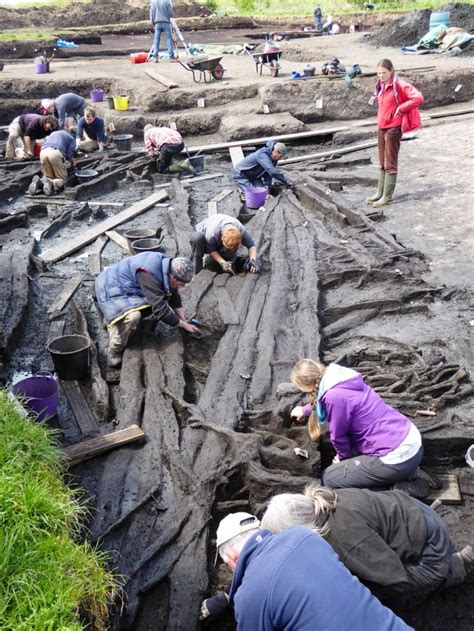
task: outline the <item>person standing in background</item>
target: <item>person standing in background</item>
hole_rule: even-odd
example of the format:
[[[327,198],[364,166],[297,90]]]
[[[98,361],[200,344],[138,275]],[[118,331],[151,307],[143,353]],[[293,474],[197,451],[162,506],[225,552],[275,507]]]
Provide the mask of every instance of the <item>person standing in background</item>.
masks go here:
[[[154,38],[152,50],[150,51],[149,60],[154,57],[157,64],[159,60],[159,52],[161,33],[164,33],[166,37],[168,54],[170,61],[175,61],[179,58],[175,54],[173,43],[170,21],[174,14],[171,0],[152,0],[150,7],[150,19],[151,23],[154,28]]]

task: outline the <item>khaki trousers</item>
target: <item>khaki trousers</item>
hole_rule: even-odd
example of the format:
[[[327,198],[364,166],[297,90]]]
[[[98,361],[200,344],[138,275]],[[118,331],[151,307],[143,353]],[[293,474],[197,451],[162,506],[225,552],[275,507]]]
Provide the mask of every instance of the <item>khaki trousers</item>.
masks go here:
[[[40,159],[43,175],[48,178],[52,182],[54,190],[57,191],[61,190],[64,186],[67,175],[67,171],[64,156],[58,149],[48,147],[41,150]]]
[[[23,137],[23,132],[19,123],[19,119],[17,116],[12,122],[9,126],[9,135],[7,141],[5,153],[5,159],[13,159],[16,157],[15,150],[19,145],[20,141]]]
[[[90,152],[95,151],[99,149],[99,145],[97,141],[97,140],[90,139],[84,131],[84,140],[80,140],[77,146],[80,149],[84,152]]]
[[[108,327],[109,341],[108,351],[114,353],[119,353],[123,351],[127,344],[130,336],[137,328],[141,318],[141,311],[134,311],[129,313],[116,323]]]

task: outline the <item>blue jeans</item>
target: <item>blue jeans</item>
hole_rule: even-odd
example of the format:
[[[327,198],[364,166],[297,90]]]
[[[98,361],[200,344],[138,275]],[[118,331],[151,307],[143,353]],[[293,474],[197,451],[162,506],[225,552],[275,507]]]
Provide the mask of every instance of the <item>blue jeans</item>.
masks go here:
[[[332,489],[343,488],[386,488],[398,481],[406,480],[415,470],[422,460],[423,454],[423,446],[411,459],[396,465],[386,465],[378,456],[368,456],[362,455],[353,457],[331,465],[322,472],[322,484]]]
[[[236,183],[240,189],[244,192],[247,188],[270,187],[272,182],[272,177],[266,172],[259,178],[251,180],[246,177],[238,171],[234,169],[233,174],[233,178]]]
[[[174,52],[172,36],[170,22],[161,21],[154,24],[155,29],[153,47],[150,56],[157,58],[159,54],[161,33],[163,32],[165,34],[167,42],[167,48],[168,54],[170,58],[175,56]]]

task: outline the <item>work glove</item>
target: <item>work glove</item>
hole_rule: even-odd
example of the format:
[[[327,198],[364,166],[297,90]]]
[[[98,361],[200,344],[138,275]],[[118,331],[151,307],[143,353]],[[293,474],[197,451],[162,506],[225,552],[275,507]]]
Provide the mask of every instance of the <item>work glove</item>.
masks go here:
[[[243,266],[244,272],[257,274],[260,273],[260,265],[257,260],[252,259],[248,256]]]
[[[224,261],[220,262],[220,265],[223,271],[231,274],[234,275],[234,271],[232,265],[233,264],[229,261],[223,260]]]
[[[220,614],[229,606],[228,601],[228,597],[226,593],[221,591],[214,596],[204,600],[201,605],[200,621],[208,618],[214,618]]]

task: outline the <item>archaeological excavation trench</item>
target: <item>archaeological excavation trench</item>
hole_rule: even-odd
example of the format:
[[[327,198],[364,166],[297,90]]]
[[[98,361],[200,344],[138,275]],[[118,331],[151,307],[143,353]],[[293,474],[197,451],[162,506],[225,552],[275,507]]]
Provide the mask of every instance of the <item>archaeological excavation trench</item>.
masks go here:
[[[465,544],[473,489],[463,457],[474,436],[469,413],[473,389],[467,369],[468,350],[455,341],[455,325],[446,340],[428,332],[431,318],[448,318],[455,295],[458,309],[470,300],[455,288],[424,279],[428,266],[424,251],[410,247],[384,227],[384,216],[352,201],[355,190],[362,200],[375,184],[375,170],[367,151],[336,156],[341,143],[357,141],[355,132],[346,136],[322,135],[325,146],[293,144],[289,158],[323,150],[337,152],[326,162],[290,163],[284,167],[297,189],[270,197],[263,210],[251,211],[242,206],[232,185],[228,152],[207,154],[204,177],[176,179],[158,175],[142,154],[112,151],[79,159],[79,167],[98,170],[97,179],[81,185],[71,175],[64,193],[51,199],[23,195],[39,163],[0,162],[0,261],[2,276],[0,339],[4,382],[22,373],[53,368],[45,343],[61,333],[80,333],[92,339],[91,377],[80,382],[61,382],[61,399],[56,421],[65,447],[138,424],[146,438],[71,467],[73,482],[83,489],[90,507],[89,538],[111,554],[111,565],[123,578],[123,593],[111,609],[111,630],[228,630],[235,628],[230,612],[214,622],[198,622],[201,600],[231,579],[223,564],[214,567],[216,525],[229,511],[243,510],[259,514],[271,495],[286,490],[301,490],[333,458],[329,443],[311,444],[304,427],[291,424],[290,410],[301,397],[288,382],[291,366],[303,356],[338,362],[359,370],[388,403],[411,417],[424,436],[426,466],[440,473],[458,473],[465,505],[442,507],[456,542]],[[218,201],[218,211],[240,217],[254,236],[263,264],[261,275],[227,275],[204,269],[183,292],[186,314],[204,322],[201,340],[151,321],[144,321],[125,352],[121,371],[105,367],[107,336],[91,292],[96,273],[127,255],[120,245],[120,234],[131,227],[160,229],[161,249],[169,255],[190,255],[189,236],[197,222],[207,216],[210,201],[227,191]],[[399,612],[416,629],[472,629],[472,582],[432,597],[413,611]],[[147,198],[149,207],[68,252],[68,247],[94,228]],[[76,288],[68,302],[57,301],[72,283]],[[307,460],[294,453],[297,447],[308,450]]]

